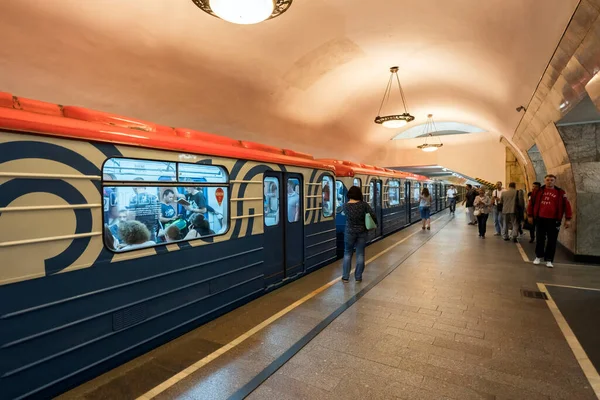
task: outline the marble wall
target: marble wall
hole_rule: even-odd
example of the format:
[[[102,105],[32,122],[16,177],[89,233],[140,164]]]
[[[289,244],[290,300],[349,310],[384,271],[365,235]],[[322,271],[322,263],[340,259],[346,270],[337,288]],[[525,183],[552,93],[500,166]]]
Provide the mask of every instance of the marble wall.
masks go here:
[[[583,124],[564,126],[559,126],[558,131],[563,141],[571,162],[578,204],[577,215],[579,221],[577,239],[577,253],[591,255],[600,255],[600,225],[597,220],[600,207],[600,123]]]
[[[535,172],[534,181],[542,182],[547,172],[545,164],[541,154],[536,144],[527,151]]]
[[[600,173],[598,166],[598,131],[596,126],[571,125],[557,129],[555,123],[559,121],[588,95],[586,84],[593,83],[598,92],[589,95],[596,105],[600,104],[600,80],[594,77],[600,69],[600,0],[581,0],[535,92],[527,106],[527,110],[511,139],[522,153],[527,153],[532,164],[524,166],[530,183],[541,175],[541,164],[537,170],[534,165],[539,162],[534,155],[527,152],[536,145],[548,173],[556,175],[558,179],[557,184],[566,190],[575,212],[572,230],[561,229],[559,241],[577,255],[600,256],[600,226],[597,222],[598,210],[600,206],[600,191],[596,190]]]
[[[507,147],[506,150],[506,174],[505,187],[511,182],[516,182],[516,188],[526,190],[527,188],[526,181],[523,169],[517,159],[511,148]]]

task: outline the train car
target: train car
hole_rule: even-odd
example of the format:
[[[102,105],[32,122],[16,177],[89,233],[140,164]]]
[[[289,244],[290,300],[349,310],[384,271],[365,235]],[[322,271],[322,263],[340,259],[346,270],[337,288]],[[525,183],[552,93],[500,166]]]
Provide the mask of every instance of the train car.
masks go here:
[[[367,239],[368,244],[373,242],[419,220],[418,207],[421,182],[425,182],[428,178],[417,175],[380,167],[346,161],[330,159],[321,159],[322,162],[331,164],[335,167],[336,183],[336,216],[337,250],[338,257],[342,257],[344,250],[344,233],[346,218],[342,211],[342,205],[346,202],[348,189],[352,186],[361,187],[365,201],[369,203],[377,216],[378,222],[377,228],[369,232]],[[410,211],[416,202],[417,216],[411,215]]]
[[[144,353],[285,283],[331,262],[336,258],[334,168],[306,154],[186,129],[173,128],[77,107],[61,106],[0,93],[0,334],[0,398],[50,397]]]

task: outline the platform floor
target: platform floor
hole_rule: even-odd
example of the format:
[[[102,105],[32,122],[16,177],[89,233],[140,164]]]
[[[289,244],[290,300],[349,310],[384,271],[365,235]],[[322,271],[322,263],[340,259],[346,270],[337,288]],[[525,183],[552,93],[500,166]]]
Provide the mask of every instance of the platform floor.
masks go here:
[[[276,399],[595,399],[594,388],[600,391],[600,378],[583,350],[572,350],[573,343],[582,345],[593,359],[600,348],[600,334],[590,334],[589,330],[600,329],[599,318],[585,330],[585,319],[600,315],[600,306],[595,299],[587,303],[579,292],[573,295],[538,283],[600,289],[600,268],[560,261],[553,270],[525,262],[530,245],[523,242],[523,254],[515,244],[493,236],[493,228],[489,225],[487,239],[478,239],[476,227],[466,225],[464,214],[459,210],[454,218],[446,213],[435,215],[431,231],[422,231],[419,226],[410,227],[367,248],[368,263],[362,283],[339,281],[341,262],[337,262],[254,301],[63,395],[58,399],[222,399],[233,398]],[[521,290],[536,291],[549,288],[550,300],[523,297]]]

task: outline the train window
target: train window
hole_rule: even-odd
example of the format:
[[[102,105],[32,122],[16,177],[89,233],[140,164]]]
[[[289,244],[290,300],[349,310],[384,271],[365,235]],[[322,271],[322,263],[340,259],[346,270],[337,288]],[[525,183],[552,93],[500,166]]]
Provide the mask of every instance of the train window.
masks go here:
[[[343,210],[343,206],[345,202],[345,187],[342,181],[336,180],[336,214],[340,214]]]
[[[405,196],[406,198],[405,189],[405,181],[402,181],[399,187],[400,197],[400,205],[405,205],[406,203]]]
[[[389,182],[388,191],[388,201],[390,206],[395,206],[400,204],[400,182],[396,180],[392,180]]]
[[[361,179],[359,178],[354,178],[353,182],[353,186],[356,186],[360,188],[362,192],[363,187],[362,189],[362,186]]]
[[[375,208],[375,204],[374,199],[375,201],[374,191],[375,185],[374,181],[372,181],[369,186],[369,194],[368,203],[372,206],[370,207]]]
[[[111,158],[106,161],[103,167],[103,181],[111,180],[118,181],[176,181],[176,163],[172,162],[133,159],[119,158]]]
[[[333,200],[332,195],[333,191],[333,178],[329,176],[324,176],[322,179],[322,212],[325,217],[330,217],[333,213],[334,210],[333,205]]]
[[[227,183],[227,172],[221,167],[212,165],[190,164],[178,163],[178,180],[188,182],[199,182],[222,183]]]
[[[279,204],[280,200],[279,198],[280,194],[279,185],[279,179],[275,177],[265,177],[264,182],[264,222],[266,226],[275,226],[279,224]]]
[[[162,244],[223,234],[227,231],[228,195],[228,185],[217,185],[227,181],[227,172],[221,167],[145,160],[123,159],[110,159],[104,164],[103,175],[105,245],[114,251],[127,251]],[[186,183],[179,184],[175,183],[178,177]],[[156,183],[166,182],[162,185]]]
[[[287,183],[287,214],[288,222],[292,223],[300,221],[300,183],[299,179],[295,178],[288,178]]]
[[[413,185],[413,195],[412,197],[413,201],[418,202],[420,198],[421,186],[421,184],[415,182]]]

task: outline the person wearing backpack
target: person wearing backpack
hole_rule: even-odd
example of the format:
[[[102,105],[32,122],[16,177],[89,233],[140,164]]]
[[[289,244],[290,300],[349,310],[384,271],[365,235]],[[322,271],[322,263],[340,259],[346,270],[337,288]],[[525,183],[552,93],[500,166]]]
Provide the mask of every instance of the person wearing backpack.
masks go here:
[[[376,225],[377,223],[376,215],[368,203],[363,201],[363,195],[361,189],[356,186],[352,186],[347,192],[348,202],[343,205],[343,212],[346,216],[346,220],[344,238],[344,252],[342,280],[345,283],[349,282],[352,257],[355,246],[356,248],[356,260],[355,279],[358,283],[362,281],[362,276],[365,266],[365,248],[368,231],[365,220],[368,213]]]

